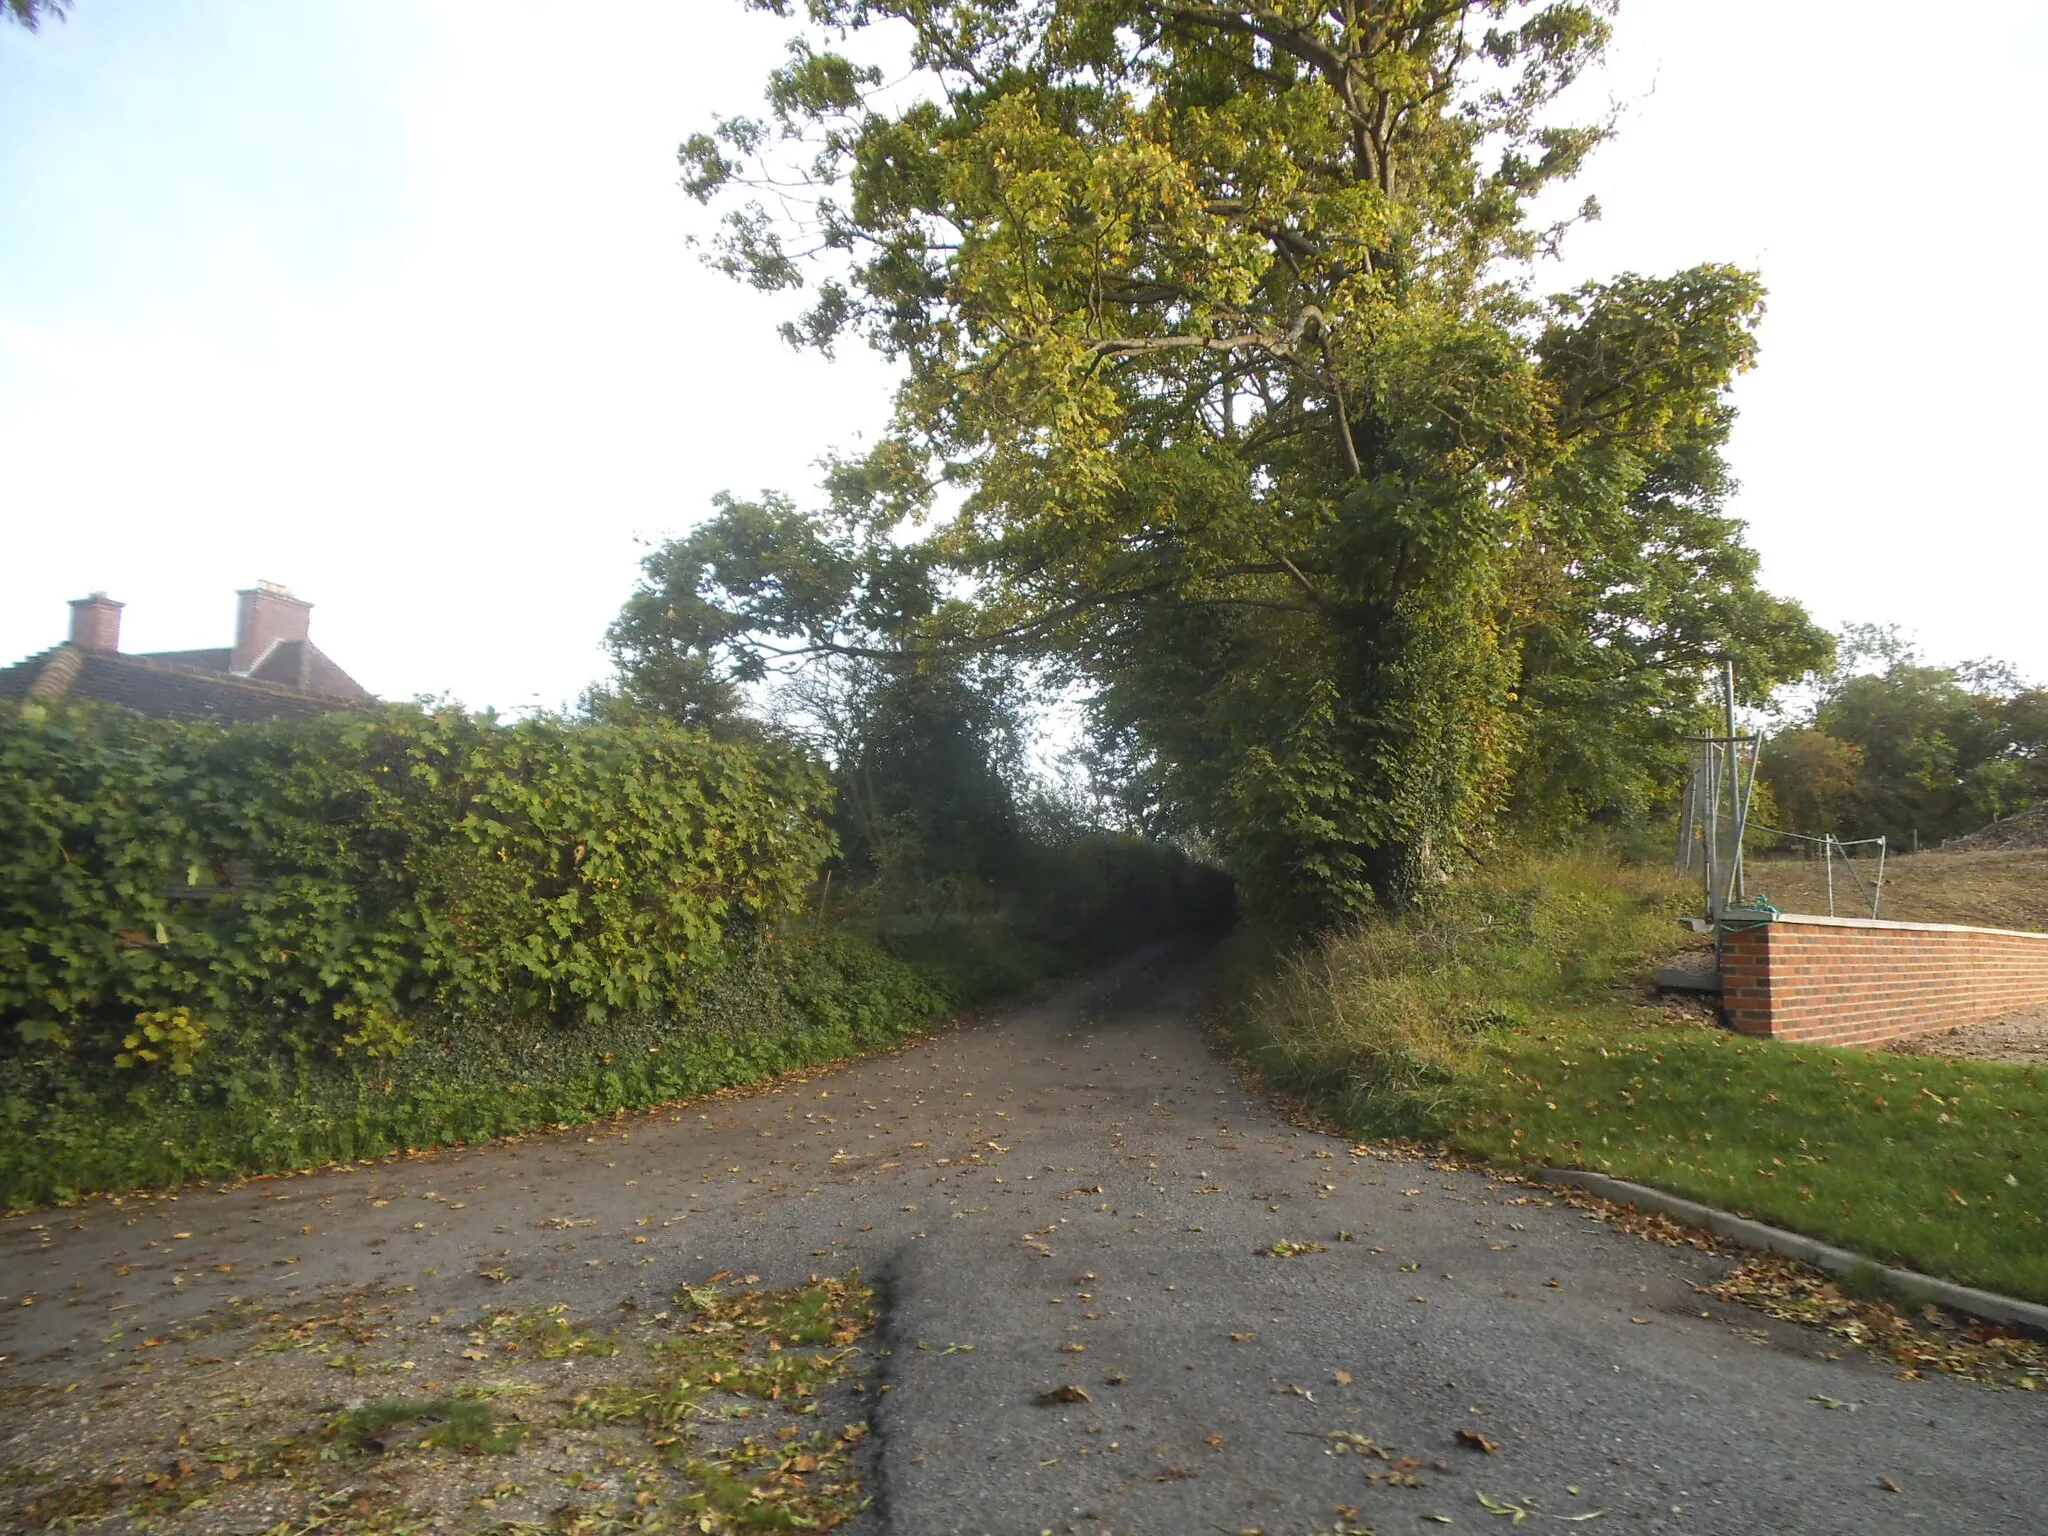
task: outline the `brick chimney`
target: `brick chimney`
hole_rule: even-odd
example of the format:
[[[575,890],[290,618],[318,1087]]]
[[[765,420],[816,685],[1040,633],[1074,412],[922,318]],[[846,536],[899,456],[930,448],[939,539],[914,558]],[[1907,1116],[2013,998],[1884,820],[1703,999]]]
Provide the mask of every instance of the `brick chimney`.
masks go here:
[[[119,648],[119,627],[124,604],[110,599],[103,591],[96,591],[87,597],[71,601],[72,614],[69,639],[70,644],[82,650],[98,652],[117,652]]]
[[[260,580],[255,587],[238,592],[238,616],[235,642],[229,669],[236,674],[248,674],[277,642],[303,641],[308,637],[310,604],[293,596],[283,585]]]

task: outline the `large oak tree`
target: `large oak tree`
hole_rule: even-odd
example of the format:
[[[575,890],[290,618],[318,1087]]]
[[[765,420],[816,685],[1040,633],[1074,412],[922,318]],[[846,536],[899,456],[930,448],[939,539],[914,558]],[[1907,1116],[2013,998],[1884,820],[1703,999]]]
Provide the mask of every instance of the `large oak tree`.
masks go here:
[[[1826,644],[1798,610],[1757,590],[1754,560],[1723,510],[1729,381],[1752,362],[1762,291],[1753,275],[1715,264],[1539,298],[1531,273],[1560,231],[1537,218],[1536,199],[1576,172],[1607,130],[1557,122],[1556,100],[1609,39],[1601,0],[1268,0],[808,0],[752,0],[803,25],[758,117],[728,119],[683,145],[686,186],[702,200],[731,200],[715,260],[756,287],[813,289],[787,336],[822,349],[858,336],[904,366],[890,438],[833,476],[831,508],[812,517],[735,504],[691,538],[688,560],[657,559],[620,632],[632,656],[717,655],[738,674],[802,653],[1038,649],[1088,690],[1101,743],[1143,815],[1217,847],[1270,914],[1312,928],[1411,894],[1516,803],[1524,815],[1567,820],[1643,801],[1696,721],[1709,664],[1733,652],[1757,688],[1821,660]],[[915,79],[890,84],[834,47],[870,27],[908,37]]]

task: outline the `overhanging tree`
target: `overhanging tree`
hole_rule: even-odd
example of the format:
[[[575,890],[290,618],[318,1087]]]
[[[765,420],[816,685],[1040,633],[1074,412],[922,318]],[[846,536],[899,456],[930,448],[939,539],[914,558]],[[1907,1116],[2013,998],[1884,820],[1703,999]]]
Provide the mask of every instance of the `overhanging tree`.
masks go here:
[[[789,63],[770,79],[767,117],[730,119],[683,145],[686,186],[703,200],[735,195],[715,260],[758,288],[800,287],[814,255],[826,274],[787,336],[817,348],[857,334],[905,366],[891,435],[866,461],[843,468],[786,581],[708,585],[700,638],[741,674],[767,655],[866,648],[850,618],[911,564],[925,583],[891,640],[930,653],[1036,647],[1091,690],[1102,744],[1125,760],[1132,798],[1159,824],[1208,837],[1271,914],[1309,928],[1409,895],[1484,830],[1526,763],[1572,762],[1571,813],[1635,794],[1695,710],[1706,661],[1739,643],[1757,684],[1809,663],[1818,643],[1802,615],[1757,593],[1734,526],[1718,513],[1729,379],[1750,362],[1761,291],[1751,275],[1720,266],[1589,289],[1546,305],[1529,296],[1527,268],[1559,231],[1535,224],[1531,200],[1578,169],[1605,129],[1550,122],[1552,102],[1606,44],[1609,7],[1596,1],[1346,0],[1229,5],[1183,0],[810,0]],[[920,93],[907,105],[883,106],[878,73],[831,49],[832,38],[887,23],[908,30]],[[931,519],[912,548],[893,534],[918,517]],[[948,483],[965,493],[949,515],[932,510]],[[1590,736],[1549,729],[1575,712]]]

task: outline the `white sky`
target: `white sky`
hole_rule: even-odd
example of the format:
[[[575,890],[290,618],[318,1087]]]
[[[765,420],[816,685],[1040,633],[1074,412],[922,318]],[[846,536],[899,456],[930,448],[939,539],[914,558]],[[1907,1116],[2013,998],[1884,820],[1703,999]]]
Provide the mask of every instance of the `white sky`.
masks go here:
[[[726,0],[623,0],[584,9],[512,0],[318,6],[259,0],[79,0],[70,21],[0,39],[0,664],[60,640],[70,598],[100,587],[126,602],[125,649],[227,644],[236,588],[272,578],[315,602],[314,638],[371,689],[394,698],[433,692],[503,709],[564,702],[604,670],[601,633],[632,585],[642,544],[692,523],[717,489],[809,491],[819,455],[871,436],[885,418],[891,376],[856,348],[834,363],[789,353],[772,334],[790,307],[701,270],[683,237],[709,220],[675,185],[674,145],[717,111],[751,110],[787,27]],[[1955,25],[1895,0],[1628,0],[1612,65],[1590,94],[1627,104],[1623,134],[1579,185],[1605,204],[1607,220],[1576,235],[1554,287],[1622,269],[1665,271],[1710,258],[1759,266],[1773,291],[1761,369],[1742,383],[1734,460],[1767,580],[1822,618],[1901,621],[1939,658],[1994,654],[2048,678],[2048,628],[2039,621],[2048,529],[2031,457],[2048,404],[2048,320],[2030,282],[2045,242],[2033,110],[2048,74],[2048,9],[2031,0],[1986,0]]]

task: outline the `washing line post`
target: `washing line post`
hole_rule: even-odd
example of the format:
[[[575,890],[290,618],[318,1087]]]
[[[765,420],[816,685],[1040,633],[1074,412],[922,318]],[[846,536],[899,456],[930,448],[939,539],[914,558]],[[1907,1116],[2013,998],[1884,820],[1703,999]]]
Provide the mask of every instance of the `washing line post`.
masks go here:
[[[1725,712],[1727,771],[1734,822],[1730,875],[1728,885],[1729,901],[1739,905],[1745,898],[1743,879],[1743,860],[1744,806],[1741,801],[1743,789],[1736,732],[1735,670],[1732,660],[1724,660]]]
[[[1708,920],[1717,920],[1720,914],[1719,849],[1720,756],[1713,743],[1703,743],[1701,749],[1703,768],[1705,813],[1703,831],[1703,873]]]

